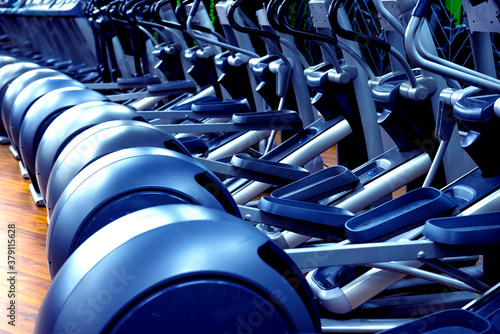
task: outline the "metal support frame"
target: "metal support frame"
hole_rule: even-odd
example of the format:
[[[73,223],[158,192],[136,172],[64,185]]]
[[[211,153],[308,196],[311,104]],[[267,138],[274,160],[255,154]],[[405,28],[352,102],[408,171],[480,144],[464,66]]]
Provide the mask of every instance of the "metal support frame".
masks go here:
[[[307,143],[278,162],[299,166],[302,166],[331,147],[340,140],[352,132],[352,130],[347,121],[344,119],[335,124],[329,129],[317,137]],[[257,182],[252,182],[247,186],[233,194],[236,203],[241,204],[246,204],[260,194],[269,188],[269,184]]]
[[[221,123],[203,123],[199,124],[156,124],[157,127],[166,133],[172,134],[181,133],[198,133],[221,132],[236,132],[254,130],[267,130],[272,128],[272,124],[265,123],[247,124]],[[277,126],[279,130],[285,129],[292,130],[293,128],[289,126],[279,124],[278,126]]]
[[[19,161],[19,167],[21,174],[24,179],[29,179],[29,175],[27,170],[24,165],[22,161]]]
[[[30,184],[29,187],[29,189],[35,204],[38,206],[42,207],[45,206],[45,203],[41,194],[35,190],[32,184]]]
[[[19,153],[14,146],[10,145],[9,148],[9,149],[11,152],[11,153],[16,160],[20,160],[20,156]]]
[[[230,156],[235,154],[240,153],[247,148],[255,144],[264,139],[269,137],[271,131],[267,130],[262,130],[260,131],[247,131],[237,138],[215,149],[208,153],[207,159],[211,160],[215,160]]]
[[[383,152],[383,148],[382,137],[380,127],[377,122],[377,115],[375,103],[371,96],[371,92],[367,84],[368,77],[365,71],[353,57],[347,53],[344,53],[345,63],[356,67],[358,75],[353,81],[354,90],[356,94],[356,98],[359,108],[360,115],[362,122],[366,143],[368,158],[370,159],[374,158]],[[322,34],[329,35],[333,33],[328,21],[327,14],[331,0],[310,0],[309,5],[310,9],[317,32]],[[349,20],[343,8],[339,12],[339,16],[340,24],[346,29],[351,29]],[[359,55],[361,52],[357,43],[339,38],[340,42],[341,41]]]
[[[308,269],[338,265],[350,265],[383,262],[416,260],[423,257],[426,259],[434,259],[472,255],[492,255],[500,253],[500,244],[480,245],[461,245],[457,246],[441,244],[428,240],[418,240],[414,241],[397,241],[357,244],[351,244],[347,241],[336,244],[326,244],[313,247],[286,250],[287,253],[300,268]],[[484,198],[460,214],[461,215],[469,215],[495,211],[500,210],[500,190],[497,190]]]
[[[249,35],[235,30],[230,26],[227,17],[228,8],[235,2],[232,0],[226,0],[224,1],[219,1],[215,6],[219,20],[220,24],[227,29],[232,31],[239,47],[243,49],[255,52],[254,48]],[[250,67],[247,63],[246,67],[248,72],[248,75],[253,92],[253,96],[255,104],[257,111],[264,111],[266,105],[265,101],[260,94],[258,94],[256,90],[257,84]],[[242,25],[243,23],[237,10],[234,17],[237,22]]]
[[[394,327],[402,325],[410,321],[410,319],[350,319],[346,320],[330,319],[321,319],[321,329],[323,333],[373,333],[381,331],[390,329]]]
[[[429,259],[462,256],[478,254],[500,254],[500,248],[498,244],[492,245],[482,245],[454,246],[439,244],[429,240],[419,240],[415,241],[388,242],[357,244],[333,244],[314,247],[284,250],[301,269],[308,269],[322,267],[342,265],[351,265],[382,262],[401,261],[407,261],[417,259],[423,255]]]

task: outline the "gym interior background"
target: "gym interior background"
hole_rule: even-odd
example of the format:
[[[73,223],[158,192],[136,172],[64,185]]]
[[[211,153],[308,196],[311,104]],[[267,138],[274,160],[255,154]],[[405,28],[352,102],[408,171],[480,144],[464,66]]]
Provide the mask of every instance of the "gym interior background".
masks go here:
[[[1,333],[305,333],[500,333],[499,220],[500,169],[495,159],[500,113],[500,94],[498,41],[500,4],[497,0],[308,0],[8,0],[0,3],[0,197],[2,310]]]

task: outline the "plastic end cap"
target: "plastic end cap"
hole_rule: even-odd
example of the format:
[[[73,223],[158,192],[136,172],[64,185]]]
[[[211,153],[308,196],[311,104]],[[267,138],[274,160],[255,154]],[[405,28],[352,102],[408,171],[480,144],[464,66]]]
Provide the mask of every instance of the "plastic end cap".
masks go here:
[[[431,1],[429,0],[418,0],[418,1],[412,13],[412,16],[419,17],[421,18],[425,16],[429,8]]]
[[[306,275],[306,279],[313,292],[314,296],[318,299],[323,307],[327,310],[334,313],[339,314],[346,314],[352,311],[353,309],[348,299],[340,287],[328,290],[323,289],[316,284],[312,278],[313,275],[316,270],[313,270]]]

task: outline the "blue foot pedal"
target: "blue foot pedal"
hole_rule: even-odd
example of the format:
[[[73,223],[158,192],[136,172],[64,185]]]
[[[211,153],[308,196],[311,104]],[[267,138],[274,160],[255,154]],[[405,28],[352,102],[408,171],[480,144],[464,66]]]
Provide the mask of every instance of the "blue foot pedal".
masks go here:
[[[283,163],[262,159],[254,158],[247,154],[241,153],[233,156],[230,162],[233,166],[246,170],[264,175],[269,177],[269,183],[280,185],[283,184],[288,184],[296,181],[308,176],[309,172],[305,169],[301,167]]]
[[[433,241],[445,244],[456,245],[464,245],[485,244],[500,243],[500,212],[489,213],[467,216],[429,219],[424,226],[423,233],[427,238]]]
[[[455,209],[456,205],[449,197],[439,190],[431,187],[417,189],[409,192],[382,205],[353,218],[346,222],[346,237],[353,242],[366,242],[375,240],[395,232],[402,232],[418,223],[423,222],[428,219],[433,217],[442,216],[450,213]]]
[[[258,201],[258,208],[270,218],[269,224],[275,226],[299,233],[328,240],[330,238],[344,238],[344,223],[354,216],[354,214],[344,209],[323,205],[292,200],[282,199],[264,196]]]
[[[333,195],[338,194],[344,191],[352,189],[359,183],[359,179],[348,169],[342,166],[332,166],[312,174],[298,181],[286,186],[280,188],[274,191],[270,196],[277,198],[311,202],[315,202]]]
[[[439,312],[423,317],[419,319],[383,332],[385,334],[399,334],[403,333],[412,334],[447,334],[451,333],[458,334],[497,334],[497,332],[492,326],[490,322],[474,313],[469,311],[458,309],[452,309]]]

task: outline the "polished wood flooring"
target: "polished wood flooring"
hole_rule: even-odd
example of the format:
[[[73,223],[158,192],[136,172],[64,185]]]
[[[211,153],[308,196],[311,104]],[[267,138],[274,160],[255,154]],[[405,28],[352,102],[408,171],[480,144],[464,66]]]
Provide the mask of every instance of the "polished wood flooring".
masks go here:
[[[44,296],[50,284],[50,279],[46,263],[45,248],[45,243],[47,228],[46,209],[35,205],[28,187],[30,182],[22,177],[17,159],[15,160],[7,145],[1,145],[0,150],[0,278],[0,310],[0,333],[33,333],[36,317]],[[15,326],[9,325],[11,311],[7,309],[13,301],[15,305]],[[10,240],[15,240],[15,248],[10,248],[11,254],[9,259],[9,244]],[[7,281],[13,275],[16,281]],[[15,225],[15,232],[12,236],[12,228]],[[16,284],[11,286],[11,282]]]

